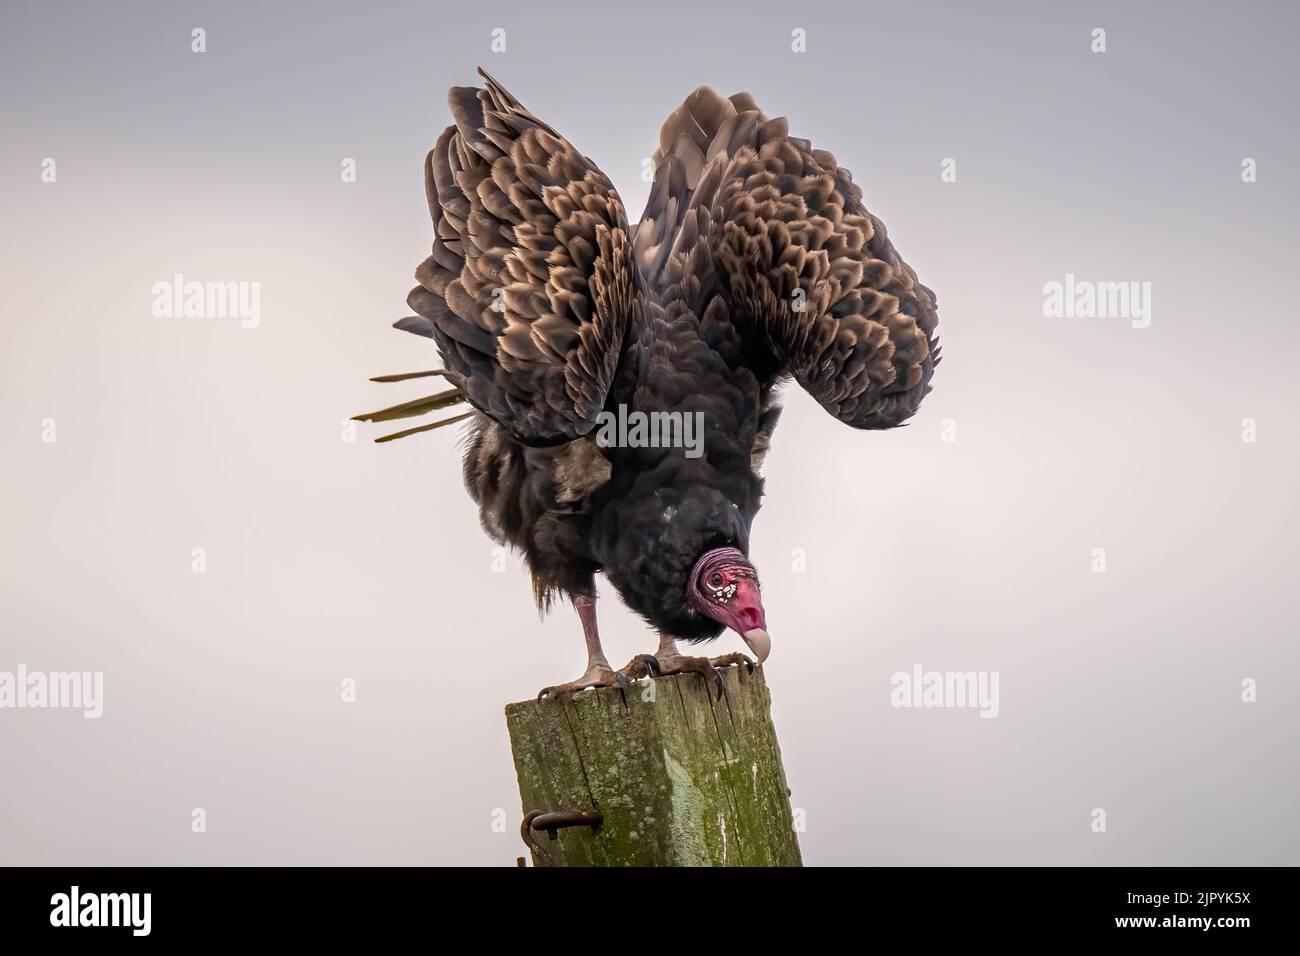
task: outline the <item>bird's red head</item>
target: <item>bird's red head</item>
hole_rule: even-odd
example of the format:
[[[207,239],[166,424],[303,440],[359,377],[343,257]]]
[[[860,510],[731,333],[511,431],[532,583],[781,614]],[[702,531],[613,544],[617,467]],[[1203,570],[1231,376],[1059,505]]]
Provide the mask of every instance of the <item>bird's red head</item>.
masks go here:
[[[754,567],[740,550],[728,547],[713,549],[704,553],[695,563],[687,590],[688,600],[695,611],[736,631],[745,641],[761,663],[770,653],[771,641],[767,631],[759,581]]]

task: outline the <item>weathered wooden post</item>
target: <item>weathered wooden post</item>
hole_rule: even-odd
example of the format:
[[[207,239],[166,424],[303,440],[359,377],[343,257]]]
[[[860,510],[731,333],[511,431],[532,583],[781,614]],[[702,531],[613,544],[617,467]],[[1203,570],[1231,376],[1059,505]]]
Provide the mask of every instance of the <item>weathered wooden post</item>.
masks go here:
[[[723,697],[715,701],[712,685],[697,674],[679,674],[631,685],[631,689],[604,688],[544,701],[509,704],[506,714],[525,818],[522,831],[531,846],[534,865],[577,866],[800,866],[801,860],[789,803],[789,793],[770,712],[770,695],[761,669],[723,668]]]

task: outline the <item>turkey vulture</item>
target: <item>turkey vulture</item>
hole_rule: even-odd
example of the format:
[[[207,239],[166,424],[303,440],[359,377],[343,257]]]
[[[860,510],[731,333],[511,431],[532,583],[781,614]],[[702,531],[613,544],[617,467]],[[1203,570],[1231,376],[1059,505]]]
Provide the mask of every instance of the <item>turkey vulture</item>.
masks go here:
[[[771,650],[758,576],[749,559],[750,529],[762,497],[760,467],[779,414],[775,388],[791,377],[836,418],[860,430],[894,428],[916,413],[938,362],[936,299],[895,251],[881,222],[863,207],[860,190],[831,154],[789,134],[785,118],[767,119],[747,92],[724,98],[705,86],[692,93],[662,126],[649,205],[633,227],[610,180],[569,142],[480,69],[485,86],[449,90],[452,119],[425,161],[425,183],[434,230],[432,253],[417,269],[409,316],[395,327],[434,339],[444,368],[374,379],[386,382],[441,375],[451,388],[356,418],[384,422],[468,404],[464,413],[378,438],[381,442],[470,418],[463,477],[489,535],[524,552],[540,610],[562,595],[574,604],[585,635],[589,666],[577,680],[544,689],[540,698],[662,673],[697,671],[722,687],[717,667],[753,663],[741,653],[706,659],[679,654],[676,641],[703,642],[733,628],[762,662]],[[602,571],[623,598],[660,636],[658,650],[614,671],[602,651],[596,625],[594,575]],[[701,423],[699,445],[631,439],[634,433],[602,427],[614,416],[644,415],[668,424]]]

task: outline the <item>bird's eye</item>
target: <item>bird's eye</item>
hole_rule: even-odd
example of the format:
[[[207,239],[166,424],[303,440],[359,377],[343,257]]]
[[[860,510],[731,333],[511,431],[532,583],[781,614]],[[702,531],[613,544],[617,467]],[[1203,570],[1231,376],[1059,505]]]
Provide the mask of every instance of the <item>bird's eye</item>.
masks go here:
[[[719,573],[716,572],[710,577],[709,582],[712,587],[721,587],[723,583],[723,576]]]

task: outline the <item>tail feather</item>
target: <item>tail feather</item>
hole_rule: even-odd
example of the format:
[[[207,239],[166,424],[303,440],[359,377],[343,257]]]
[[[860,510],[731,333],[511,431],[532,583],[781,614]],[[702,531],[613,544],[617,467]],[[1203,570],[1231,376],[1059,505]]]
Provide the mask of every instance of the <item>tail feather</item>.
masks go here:
[[[416,399],[373,412],[356,415],[352,420],[359,421],[379,422],[421,415],[433,411],[445,408],[465,400],[458,389],[453,388],[436,394]]]
[[[432,423],[415,427],[394,433],[375,439],[375,443],[382,443],[402,438],[414,434],[438,428],[463,420],[472,416],[475,412],[471,411]]]
[[[371,378],[370,381],[380,383],[390,383],[403,381],[411,379],[432,376],[446,376],[447,373],[445,369],[435,369],[422,371],[379,376]]]

